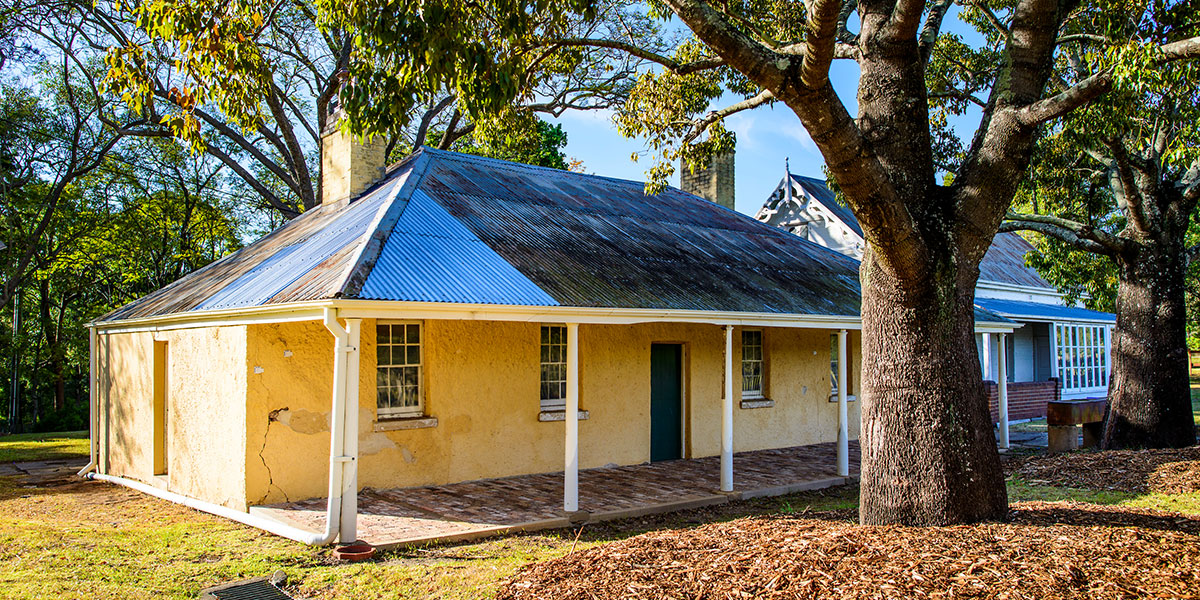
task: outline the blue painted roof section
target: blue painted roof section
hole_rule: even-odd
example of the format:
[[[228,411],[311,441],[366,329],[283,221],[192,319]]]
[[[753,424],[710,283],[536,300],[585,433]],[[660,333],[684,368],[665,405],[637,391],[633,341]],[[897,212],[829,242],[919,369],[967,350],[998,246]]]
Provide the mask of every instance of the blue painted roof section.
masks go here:
[[[1115,323],[1115,314],[1074,307],[1070,307],[1045,303],[983,298],[976,298],[976,304],[991,311],[1012,319],[1030,319],[1047,320],[1067,322],[1072,321],[1082,321]]]
[[[393,200],[407,177],[401,176],[388,181],[348,207],[341,215],[310,236],[278,251],[198,305],[192,310],[210,310],[262,305],[309,274],[316,267],[346,247],[362,240],[370,233],[370,227],[382,207]]]
[[[423,191],[417,190],[412,196],[388,238],[358,297],[382,300],[554,306],[560,304],[500,256]]]

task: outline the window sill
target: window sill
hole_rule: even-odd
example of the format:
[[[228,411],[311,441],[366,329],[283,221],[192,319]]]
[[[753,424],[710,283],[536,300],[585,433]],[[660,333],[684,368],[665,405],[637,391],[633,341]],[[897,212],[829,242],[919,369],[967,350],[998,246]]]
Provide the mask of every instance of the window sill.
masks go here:
[[[765,398],[753,398],[749,399],[740,400],[740,409],[751,409],[772,408],[775,404],[774,400]]]
[[[565,421],[566,415],[566,410],[551,410],[549,411],[540,411],[538,415],[538,420],[541,422],[558,422]],[[589,417],[589,411],[585,410],[578,410],[578,420],[587,420]]]
[[[835,394],[831,394],[829,398],[829,402],[834,403],[838,402],[838,396],[835,392]],[[853,402],[857,400],[857,397],[854,395],[846,395],[847,402]]]
[[[428,428],[435,428],[438,424],[438,419],[433,417],[422,416],[420,417],[396,417],[390,418],[384,417],[377,419],[373,425],[373,431],[378,432],[405,430]]]

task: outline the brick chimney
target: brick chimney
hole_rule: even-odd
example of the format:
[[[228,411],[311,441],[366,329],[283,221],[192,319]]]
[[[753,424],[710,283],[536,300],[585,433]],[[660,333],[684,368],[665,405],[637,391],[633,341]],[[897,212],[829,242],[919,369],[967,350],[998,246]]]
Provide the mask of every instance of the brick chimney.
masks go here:
[[[686,164],[681,164],[681,190],[699,196],[733,210],[735,199],[735,184],[734,151],[731,151],[714,156],[708,166],[702,169],[698,167],[693,173]]]
[[[383,136],[375,135],[371,141],[365,143],[340,128],[339,123],[344,115],[344,108],[341,104],[339,96],[335,95],[329,106],[329,114],[321,139],[321,170],[322,204],[346,203],[357,196],[384,175],[386,164],[386,142]],[[338,76],[345,78],[344,72]]]

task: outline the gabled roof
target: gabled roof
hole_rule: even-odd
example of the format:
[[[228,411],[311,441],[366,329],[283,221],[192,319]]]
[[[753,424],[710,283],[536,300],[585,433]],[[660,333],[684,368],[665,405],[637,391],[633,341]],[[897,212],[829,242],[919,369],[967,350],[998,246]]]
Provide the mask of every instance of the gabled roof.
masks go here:
[[[524,165],[424,148],[389,171],[387,176],[353,202],[310,210],[258,241],[100,319],[105,322],[213,309],[253,307],[334,298],[486,304],[630,308],[848,316],[858,314],[860,301],[857,261],[672,187],[657,196],[645,196],[642,183]]]
[[[1017,233],[1006,232],[997,234],[980,265],[980,281],[1044,289],[1048,291],[1057,290],[1033,269],[1025,264],[1025,255],[1035,248]],[[788,173],[790,180],[804,191],[807,196],[817,201],[844,223],[861,238],[863,234],[861,227],[853,213],[848,207],[838,203],[834,194],[823,180]],[[775,209],[785,196],[780,193],[784,186],[782,180],[764,205],[764,209]]]
[[[862,238],[863,234],[861,227],[853,213],[848,207],[838,202],[834,193],[827,187],[826,182],[822,180],[788,173],[791,180],[809,196],[818,202]]]

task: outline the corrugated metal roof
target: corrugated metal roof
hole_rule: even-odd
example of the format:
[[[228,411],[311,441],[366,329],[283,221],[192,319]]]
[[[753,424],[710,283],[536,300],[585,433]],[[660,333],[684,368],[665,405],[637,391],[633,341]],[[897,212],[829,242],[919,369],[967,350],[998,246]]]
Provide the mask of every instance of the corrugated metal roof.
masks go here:
[[[438,152],[419,187],[502,258],[562,306],[646,308],[832,315],[856,315],[860,304],[857,262],[680,190],[670,189],[655,197],[646,197],[641,183],[516,164],[455,153]]]
[[[1115,315],[1076,307],[1069,307],[1052,304],[1010,300],[983,298],[977,298],[976,304],[993,312],[1012,319],[1021,320],[1029,319],[1038,320],[1048,320],[1065,322],[1076,321],[1115,323]]]
[[[1036,270],[1026,264],[1025,256],[1035,248],[1017,233],[1007,232],[997,234],[980,265],[980,280],[993,282],[1054,290],[1054,286],[1041,277]]]
[[[342,296],[383,300],[522,305],[633,308],[851,316],[859,313],[858,262],[700,198],[672,188],[655,197],[645,196],[642,183],[529,166],[423,148],[360,198],[344,206],[324,206],[304,214],[259,241],[103,318],[109,321],[190,311],[265,305]],[[978,320],[1004,322],[1003,318],[980,309]]]
[[[358,249],[370,232],[370,226],[378,211],[391,203],[412,168],[410,161],[403,164],[384,182],[376,186],[355,202],[342,205],[325,205],[308,211],[248,246],[200,269],[161,289],[103,316],[99,321],[105,322],[201,310],[262,305],[329,298],[339,292]]]
[[[381,252],[358,297],[367,299],[553,306],[558,303],[517,270],[449,214],[423,191],[418,189],[411,198],[384,245]]]

